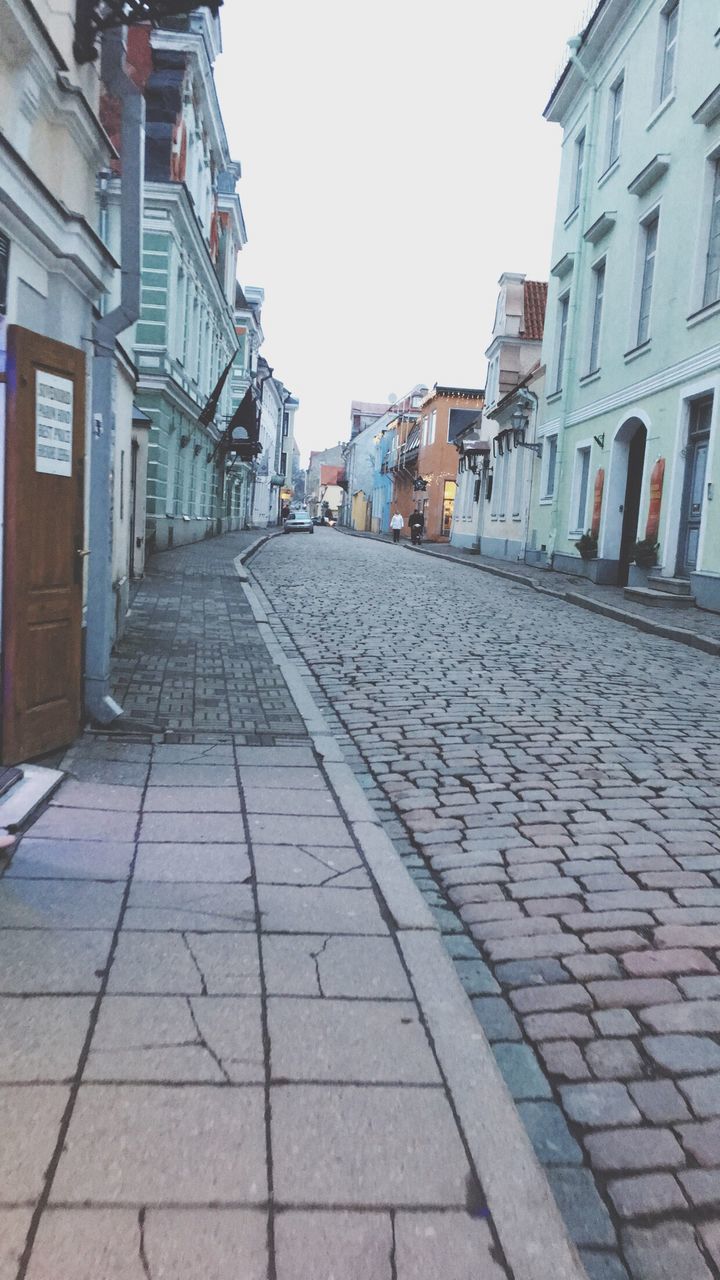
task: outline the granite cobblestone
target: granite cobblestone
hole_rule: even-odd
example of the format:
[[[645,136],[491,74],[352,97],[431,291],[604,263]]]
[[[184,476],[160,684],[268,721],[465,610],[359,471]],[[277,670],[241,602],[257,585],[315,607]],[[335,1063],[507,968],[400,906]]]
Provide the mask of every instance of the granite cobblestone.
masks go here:
[[[711,1065],[720,1035],[720,828],[720,762],[717,663],[707,655],[694,654],[692,669],[678,663],[675,643],[633,634],[613,622],[566,611],[549,599],[513,592],[506,583],[480,574],[463,579],[441,561],[398,555],[381,544],[334,536],[310,549],[316,592],[300,590],[294,548],[267,547],[255,563],[260,582],[283,601],[283,618],[339,724],[344,724],[407,836],[407,854],[416,851],[465,927],[446,941],[477,948],[500,990],[477,998],[490,1022],[503,1002],[528,1047],[534,1047],[558,1106],[572,1125],[563,1091],[574,1088],[619,1089],[641,1122],[607,1120],[583,1144],[606,1205],[609,1179],[637,1183],[623,1198],[623,1221],[676,1218],[698,1248],[689,1220],[692,1202],[674,1174],[720,1170],[715,1113],[695,1117],[679,1086],[690,1079],[698,1107],[715,1107],[714,1065],[692,1066],[694,1053]],[[625,1236],[624,1262],[632,1280],[655,1280],[653,1234]],[[583,1258],[593,1279],[623,1275],[624,1263],[595,1242],[583,1245]],[[426,840],[429,811],[457,824],[454,840]],[[652,1044],[685,1036],[689,1047],[658,1062]],[[356,612],[342,614],[343,584],[352,574]],[[375,582],[386,574],[393,607],[379,605]],[[548,1156],[538,1116],[531,1111],[537,1149]],[[505,1040],[506,1053],[524,1048],[522,1040]]]

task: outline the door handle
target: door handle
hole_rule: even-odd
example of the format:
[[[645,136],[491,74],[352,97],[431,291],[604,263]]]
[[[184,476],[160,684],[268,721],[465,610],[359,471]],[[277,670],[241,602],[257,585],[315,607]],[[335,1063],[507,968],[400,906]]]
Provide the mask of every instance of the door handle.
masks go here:
[[[76,555],[82,559],[89,556],[91,553],[90,549],[77,548],[76,551]]]

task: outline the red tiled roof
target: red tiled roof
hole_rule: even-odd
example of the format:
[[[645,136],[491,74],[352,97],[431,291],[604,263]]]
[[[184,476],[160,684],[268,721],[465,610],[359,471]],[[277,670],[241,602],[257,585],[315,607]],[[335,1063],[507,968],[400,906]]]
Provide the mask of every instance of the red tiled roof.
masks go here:
[[[544,322],[548,286],[546,282],[525,280],[524,285],[524,315],[521,335],[527,339],[542,340],[543,336]]]

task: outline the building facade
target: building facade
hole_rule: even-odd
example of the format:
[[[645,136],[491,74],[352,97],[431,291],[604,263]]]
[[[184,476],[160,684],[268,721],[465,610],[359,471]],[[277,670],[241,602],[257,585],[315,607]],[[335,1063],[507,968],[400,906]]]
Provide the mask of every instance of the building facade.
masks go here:
[[[466,430],[476,425],[471,421],[455,436],[460,456],[457,497],[451,539],[454,545],[474,549],[485,555],[514,560],[524,557],[528,543],[528,516],[532,490],[534,453],[524,447],[528,442],[518,430],[508,435],[512,413],[520,411],[526,403],[530,410],[530,426],[533,436],[537,404],[535,390],[531,390],[524,401],[516,402],[513,394],[518,387],[528,387],[528,375],[539,367],[547,291],[546,282],[527,280],[523,274],[503,273],[500,282],[491,342],[485,353],[488,361],[484,407],[477,431],[473,432],[473,448],[467,448]],[[502,405],[499,420],[494,413]]]
[[[398,507],[406,520],[413,509],[421,511],[425,518],[424,539],[432,541],[449,541],[452,530],[457,486],[458,459],[455,440],[460,431],[468,425],[469,418],[475,419],[483,407],[483,390],[444,386],[436,384],[420,406],[418,423],[406,446],[406,457],[409,466],[416,466],[417,477],[410,486],[399,477],[396,481]]]
[[[716,446],[720,408],[720,85],[718,75],[718,11],[714,0],[602,0],[580,38],[570,43],[570,59],[545,109],[546,119],[562,126],[563,144],[543,359],[547,371],[537,427],[543,447],[542,474],[530,517],[536,546],[556,569],[587,573],[598,582],[643,585],[649,570],[633,563],[645,547],[658,562],[649,575],[687,583],[701,606],[720,609],[720,522],[714,498],[720,476],[720,453]],[[576,544],[583,535],[591,558],[581,561]]]
[[[147,115],[142,276],[142,312],[135,330],[135,359],[139,375],[137,403],[151,421],[147,475],[147,540],[151,551],[196,540],[237,524],[240,500],[228,502],[217,442],[231,414],[230,367],[238,348],[234,314],[237,256],[246,238],[240,202],[235,190],[240,169],[230,156],[212,74],[213,64],[220,50],[219,20],[201,9],[166,28],[147,29],[152,70],[145,91]],[[208,422],[199,419],[216,388],[220,388]]]
[[[113,564],[113,533],[120,530],[112,508],[118,480],[113,475],[114,440],[130,441],[135,370],[121,336],[135,316],[132,279],[117,306],[121,246],[110,246],[100,195],[119,156],[101,115],[105,93],[114,96],[129,163],[139,158],[142,122],[137,106],[138,91],[127,72],[130,59],[124,38],[116,31],[104,37],[101,58],[79,61],[75,43],[74,6],[39,3],[30,6],[3,0],[0,4],[0,381],[0,451],[1,661],[0,760],[13,762],[66,743],[76,735],[84,708],[94,715],[101,710],[106,686],[115,607],[112,578],[126,574],[129,530]]]
[[[417,384],[406,395],[387,407],[354,400],[351,406],[351,436],[344,448],[345,477],[347,482],[346,496],[341,508],[341,522],[359,531],[369,531],[373,528],[374,508],[374,494],[377,486],[378,472],[377,446],[380,438],[399,414],[416,411],[427,392],[427,387]]]

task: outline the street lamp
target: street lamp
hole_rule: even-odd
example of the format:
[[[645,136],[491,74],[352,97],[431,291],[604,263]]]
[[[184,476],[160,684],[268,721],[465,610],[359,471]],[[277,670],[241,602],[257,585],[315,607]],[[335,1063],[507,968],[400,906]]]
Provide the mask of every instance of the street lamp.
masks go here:
[[[514,433],[514,443],[516,448],[520,447],[533,451],[536,457],[540,458],[542,454],[542,442],[528,443],[518,438],[523,433],[527,430],[529,423],[529,417],[526,411],[526,402],[517,404],[511,416],[511,421]]]

